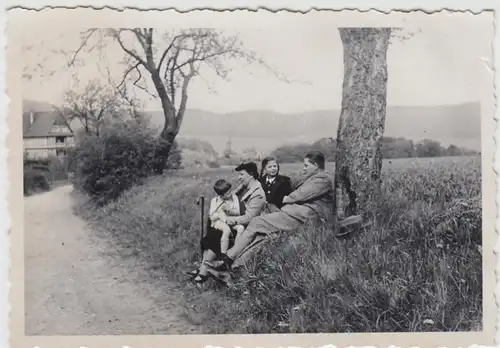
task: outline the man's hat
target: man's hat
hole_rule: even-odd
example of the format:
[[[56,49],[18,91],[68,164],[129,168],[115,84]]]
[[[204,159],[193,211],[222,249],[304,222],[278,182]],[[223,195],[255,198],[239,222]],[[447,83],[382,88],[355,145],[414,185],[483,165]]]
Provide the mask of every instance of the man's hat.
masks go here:
[[[254,178],[258,178],[259,174],[258,173],[258,168],[256,163],[254,162],[243,162],[234,169],[237,171],[239,171],[244,170],[254,177]]]

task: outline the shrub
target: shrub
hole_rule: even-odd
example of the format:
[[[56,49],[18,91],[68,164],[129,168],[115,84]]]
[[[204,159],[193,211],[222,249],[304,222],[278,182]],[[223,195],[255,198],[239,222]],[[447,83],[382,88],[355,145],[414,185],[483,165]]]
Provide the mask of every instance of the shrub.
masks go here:
[[[206,164],[207,164],[208,168],[219,168],[220,166],[220,164],[216,161],[218,160],[208,160]]]
[[[51,180],[64,180],[68,178],[68,169],[67,158],[66,156],[61,158],[53,155],[48,156],[48,169]]]
[[[166,166],[167,169],[178,169],[181,167],[182,163],[182,154],[177,141],[174,141],[173,145],[170,151]]]
[[[213,147],[209,142],[194,138],[178,138],[179,146],[181,150],[187,149],[195,152],[199,152],[204,153],[208,156],[212,158],[217,158],[217,153]]]
[[[192,150],[185,147],[182,151],[182,166],[185,168],[218,168],[219,166],[216,158],[208,153],[198,150]]]
[[[144,178],[151,174],[154,166],[154,151],[156,143],[155,133],[133,119],[114,123],[104,126],[99,136],[91,135],[85,136],[76,148],[76,162],[75,183],[77,188],[90,195],[97,204],[104,204],[119,197],[121,193],[138,183]]]
[[[29,170],[38,172],[43,174],[50,181],[64,180],[68,178],[68,156],[61,157],[54,155],[49,155],[48,158],[31,158],[25,157],[23,161],[24,170]]]
[[[46,167],[49,165],[49,161],[48,159],[38,158],[31,158],[25,157],[23,160],[23,165],[28,167],[31,166],[35,166]]]
[[[74,148],[69,148],[71,149],[68,149],[66,158],[67,170],[70,173],[74,173],[76,169],[77,159],[76,155],[78,154]]]
[[[23,183],[24,195],[29,195],[33,193],[48,191],[50,188],[50,186],[45,175],[41,172],[31,169],[25,168],[23,175]]]

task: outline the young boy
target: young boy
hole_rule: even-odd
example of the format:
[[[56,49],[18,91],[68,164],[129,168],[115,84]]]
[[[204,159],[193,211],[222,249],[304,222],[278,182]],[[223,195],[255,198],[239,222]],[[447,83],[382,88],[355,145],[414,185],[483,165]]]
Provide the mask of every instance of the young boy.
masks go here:
[[[229,240],[231,232],[231,227],[226,224],[226,216],[236,216],[240,215],[240,207],[238,197],[230,191],[232,187],[230,183],[223,179],[220,179],[215,183],[214,188],[215,193],[217,194],[211,201],[209,212],[209,217],[211,221],[211,226],[215,229],[222,231],[222,235],[220,245],[221,253],[226,253],[229,246]],[[238,235],[244,229],[243,226],[236,225],[234,227]]]

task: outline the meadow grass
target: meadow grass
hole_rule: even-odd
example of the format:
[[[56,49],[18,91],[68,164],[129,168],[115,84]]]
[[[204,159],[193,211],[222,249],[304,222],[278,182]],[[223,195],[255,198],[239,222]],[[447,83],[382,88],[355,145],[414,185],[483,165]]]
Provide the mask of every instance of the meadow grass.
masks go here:
[[[268,241],[248,262],[241,277],[236,278],[234,285],[228,289],[211,284],[202,292],[190,285],[183,274],[199,257],[200,210],[196,205],[197,196],[212,197],[212,184],[221,176],[232,180],[233,172],[229,169],[172,172],[149,180],[146,184],[132,188],[115,202],[104,207],[81,206],[80,212],[102,233],[116,242],[124,256],[141,258],[149,266],[152,276],[162,274],[177,282],[183,290],[188,317],[195,323],[202,325],[207,333],[271,333],[363,332],[450,331],[482,330],[481,181],[480,157],[462,158],[410,159],[385,161],[383,172],[383,196],[373,221],[350,239],[336,239],[329,228],[305,226],[294,233],[279,236]],[[300,168],[300,164],[282,165],[282,172],[294,176]]]

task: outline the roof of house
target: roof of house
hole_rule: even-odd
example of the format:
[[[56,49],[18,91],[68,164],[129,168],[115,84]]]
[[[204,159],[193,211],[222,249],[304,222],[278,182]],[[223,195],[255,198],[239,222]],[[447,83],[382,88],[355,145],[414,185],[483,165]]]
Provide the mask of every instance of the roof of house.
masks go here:
[[[51,110],[46,106],[39,107],[31,102],[23,103],[23,138],[34,137],[45,137],[63,135],[68,136],[67,133],[52,132],[52,127],[55,125],[66,125],[64,118],[54,109]],[[30,116],[33,112],[33,123],[30,125]]]

